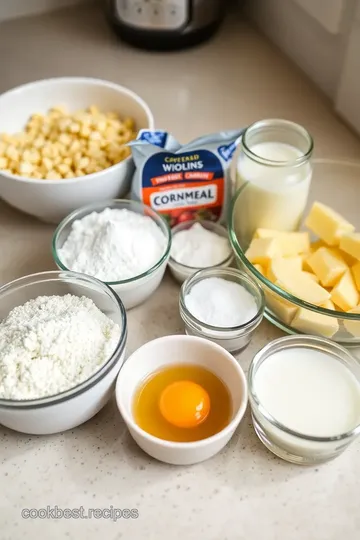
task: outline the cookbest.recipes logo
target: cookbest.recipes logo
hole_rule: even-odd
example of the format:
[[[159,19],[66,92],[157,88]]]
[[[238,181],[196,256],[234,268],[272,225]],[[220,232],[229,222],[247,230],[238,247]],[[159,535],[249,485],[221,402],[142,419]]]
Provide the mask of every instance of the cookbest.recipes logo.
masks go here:
[[[137,519],[139,516],[139,512],[137,508],[128,509],[126,508],[122,509],[111,506],[107,508],[92,508],[86,509],[82,506],[75,508],[64,508],[48,506],[44,508],[25,508],[21,510],[21,517],[24,519],[38,519],[42,520],[51,519],[55,520],[62,519],[97,519],[95,520],[104,519],[116,522],[120,519]]]

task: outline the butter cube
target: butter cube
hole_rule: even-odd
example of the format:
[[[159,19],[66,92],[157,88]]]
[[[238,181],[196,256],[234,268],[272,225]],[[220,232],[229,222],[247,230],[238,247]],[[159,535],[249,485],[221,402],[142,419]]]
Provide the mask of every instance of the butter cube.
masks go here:
[[[306,276],[314,281],[314,282],[319,283],[319,279],[314,273],[306,271],[301,272],[306,275]]]
[[[352,274],[357,288],[360,293],[360,261],[359,261],[351,268]]]
[[[344,325],[347,331],[355,337],[360,337],[360,321],[345,320],[344,318]],[[356,306],[356,307],[350,310],[349,309],[349,313],[359,314],[360,317],[360,306]]]
[[[310,241],[308,232],[291,232],[285,233],[276,238],[279,244],[281,254],[285,257],[295,256],[299,254],[308,252],[310,248]]]
[[[360,233],[354,233],[352,234],[348,234],[341,237],[340,242],[340,249],[353,257],[358,260],[360,260]]]
[[[276,238],[284,234],[284,232],[282,231],[275,230],[271,229],[259,228],[255,231],[254,238]]]
[[[347,264],[347,266],[351,266],[355,264],[357,261],[356,259],[347,253],[343,251],[338,247],[332,247],[331,249],[335,256],[336,256],[341,260]]]
[[[281,321],[288,325],[289,325],[294,317],[296,312],[298,308],[294,305],[284,299],[279,298],[275,296],[273,292],[267,291],[265,292],[266,302],[267,305],[279,319]]]
[[[255,264],[253,265],[256,270],[260,273],[265,276],[265,271],[263,267],[259,264]]]
[[[256,238],[258,239],[253,239],[248,249],[245,254],[249,261],[254,264],[259,264],[265,266],[269,263],[271,259],[279,254],[279,249],[275,239],[269,238]]]
[[[279,287],[287,291],[291,294],[303,300],[315,305],[321,305],[325,302],[330,299],[330,293],[310,278],[303,272],[289,274],[280,276],[282,277],[276,283]]]
[[[321,335],[330,338],[338,331],[339,327],[337,318],[314,312],[304,308],[299,308],[292,322],[291,326],[304,333],[315,334]]]
[[[285,257],[276,257],[270,261],[268,269],[267,276],[273,283],[279,280],[284,273],[300,272],[302,267],[302,261],[301,257],[283,258]]]
[[[308,264],[308,260],[312,254],[312,252],[308,252],[301,255],[302,259],[302,267],[303,271],[310,272],[312,273],[312,269],[311,268]]]
[[[319,202],[315,202],[312,207],[308,216],[305,222],[306,226],[328,245],[333,246],[339,245],[340,239],[344,234],[351,233],[355,230],[355,227],[346,220],[339,214],[327,206]]]
[[[307,231],[301,232],[292,232],[278,231],[270,229],[264,229],[258,228],[255,233],[254,238],[270,238],[277,239],[279,244],[280,254],[285,257],[295,256],[302,253],[306,252],[310,250],[310,244],[309,235]]]
[[[326,309],[335,310],[335,306],[333,302],[331,300],[327,300],[325,303],[320,306],[321,307],[325,308]]]
[[[331,299],[335,305],[339,307],[344,311],[348,311],[354,308],[358,304],[359,300],[359,292],[357,291],[355,283],[350,270],[347,270],[340,279],[336,286],[332,290],[331,295]]]
[[[345,262],[340,259],[331,249],[324,247],[320,247],[316,252],[311,255],[307,261],[307,263],[318,278],[321,284],[325,287],[330,287],[335,285],[340,278],[348,269],[348,267]]]
[[[326,247],[326,243],[321,240],[317,240],[317,241],[311,243],[310,246],[310,251],[313,252],[317,251],[320,247]]]

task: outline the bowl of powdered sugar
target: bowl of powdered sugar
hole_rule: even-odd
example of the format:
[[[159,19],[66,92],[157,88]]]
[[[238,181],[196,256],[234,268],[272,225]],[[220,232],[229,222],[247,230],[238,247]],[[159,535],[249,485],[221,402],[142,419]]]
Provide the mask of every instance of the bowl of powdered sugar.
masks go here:
[[[54,233],[52,247],[54,260],[59,269],[74,271],[92,276],[108,284],[120,297],[125,307],[129,309],[144,302],[158,287],[163,277],[169,256],[171,244],[171,233],[166,221],[148,206],[129,200],[112,200],[78,209],[62,221]]]
[[[230,266],[233,260],[233,253],[228,238],[227,230],[219,224],[208,220],[196,221],[198,220],[191,220],[179,224],[172,228],[172,242],[169,266],[171,272],[176,280],[181,283],[200,269],[209,268],[220,268]]]
[[[72,272],[54,271],[27,276],[14,281],[0,288],[0,423],[17,431],[33,434],[45,434],[61,432],[86,422],[104,406],[112,395],[115,380],[124,360],[127,331],[126,315],[124,307],[117,295],[106,285],[91,277]]]

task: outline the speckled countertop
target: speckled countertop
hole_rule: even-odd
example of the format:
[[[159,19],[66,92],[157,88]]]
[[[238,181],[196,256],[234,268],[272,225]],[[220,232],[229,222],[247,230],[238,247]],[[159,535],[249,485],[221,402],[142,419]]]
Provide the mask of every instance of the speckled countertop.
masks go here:
[[[356,443],[337,460],[317,468],[300,468],[281,461],[267,452],[256,438],[248,415],[225,450],[210,461],[192,467],[178,468],[156,462],[142,453],[131,439],[112,400],[93,420],[72,431],[50,437],[28,437],[0,427],[0,536],[1,540],[38,539],[179,540],[355,540],[359,538],[360,522],[359,504],[360,443]],[[315,137],[318,156],[359,158],[360,142],[333,114],[329,104],[287,60],[239,16],[234,15],[214,40],[199,49],[164,56],[131,50],[115,39],[95,7],[5,23],[0,28],[0,57],[8,60],[1,65],[0,91],[30,80],[57,75],[88,75],[112,80],[131,87],[145,98],[153,109],[158,126],[170,130],[183,142],[203,133],[241,126],[260,118],[283,117],[303,123]],[[0,283],[26,274],[54,268],[49,250],[53,228],[20,214],[0,202]],[[151,338],[183,331],[178,311],[178,287],[167,275],[160,288],[148,302],[129,313],[128,354]],[[107,519],[76,520],[22,519],[22,508],[44,508],[56,505],[60,508],[137,508],[139,518],[113,522]],[[255,351],[281,333],[264,321],[252,344],[238,359],[246,370]]]

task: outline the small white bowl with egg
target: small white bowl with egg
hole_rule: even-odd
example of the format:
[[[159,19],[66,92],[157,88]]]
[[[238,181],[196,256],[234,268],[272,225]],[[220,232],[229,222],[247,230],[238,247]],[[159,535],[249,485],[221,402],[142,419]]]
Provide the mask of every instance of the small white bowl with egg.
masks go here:
[[[55,263],[60,270],[71,270],[86,274],[93,275],[111,287],[120,297],[126,309],[130,309],[144,302],[154,293],[162,281],[170,254],[171,244],[171,233],[167,222],[158,214],[148,206],[132,200],[109,200],[78,209],[63,220],[55,231],[52,242],[52,252]],[[149,243],[158,250],[153,257],[149,251],[150,245],[144,244],[148,248],[145,262],[145,253],[141,250],[145,247],[137,243],[144,238],[139,238],[135,235],[131,242],[126,239],[126,245],[121,243],[123,238],[116,237],[117,244],[116,248],[109,246],[110,252],[106,250],[107,232],[106,228],[109,223],[98,233],[101,239],[93,237],[94,243],[90,247],[90,258],[91,270],[85,263],[78,261],[84,256],[84,244],[79,245],[79,259],[76,251],[70,254],[66,244],[73,232],[78,227],[81,220],[91,215],[100,214],[108,209],[127,212],[146,217],[151,223],[156,239],[162,242],[162,246],[154,245],[155,238],[149,237]],[[121,272],[122,265],[126,266],[129,262],[126,258],[129,254],[138,258],[143,264],[141,272],[131,274],[127,272],[126,277],[120,278],[109,276],[107,280],[103,275],[93,273],[93,255],[95,251],[94,247],[95,243],[104,247],[104,251],[97,251],[97,256],[101,258],[99,265],[100,267],[103,261],[108,262],[111,252],[114,251],[113,262],[116,258],[116,268]],[[84,238],[89,248],[87,237],[91,238],[91,230],[87,229]],[[123,261],[121,255],[127,253]],[[67,252],[64,256],[64,245]]]
[[[7,137],[22,131],[31,117],[35,114],[46,115],[50,109],[59,105],[64,105],[70,113],[95,105],[103,113],[117,113],[121,119],[128,118],[133,120],[136,132],[142,128],[154,129],[154,120],[150,108],[136,93],[124,87],[111,82],[91,78],[73,77],[64,77],[41,80],[26,84],[8,91],[0,96],[0,134],[6,134],[5,141],[0,139],[0,197],[10,205],[19,210],[46,222],[57,223],[76,208],[102,200],[123,197],[129,190],[134,166],[131,156],[113,165],[93,173],[72,178],[50,179],[43,179],[21,176],[11,172],[12,161],[7,157],[8,153],[16,160],[25,160],[23,150],[18,151],[16,143]],[[28,143],[31,151],[33,143]],[[41,154],[40,164],[44,160]],[[63,158],[69,157],[64,153]]]
[[[207,340],[197,337],[182,335],[173,335],[156,339],[144,345],[131,355],[125,363],[117,380],[116,389],[116,399],[119,410],[133,438],[143,451],[158,460],[167,463],[177,465],[189,465],[201,462],[212,457],[222,450],[230,440],[244,416],[247,407],[248,393],[246,376],[235,358],[223,348]],[[144,380],[156,371],[177,364],[191,364],[199,365],[213,372],[226,386],[230,394],[232,405],[232,414],[229,422],[221,431],[210,437],[194,442],[174,442],[161,439],[148,433],[136,423],[133,408],[136,391]]]
[[[228,234],[226,228],[219,224],[209,220],[191,220],[181,223],[171,229],[172,235],[172,247],[169,262],[169,268],[176,281],[182,283],[200,269],[209,268],[224,268],[230,266],[233,260],[233,253],[228,238]]]

